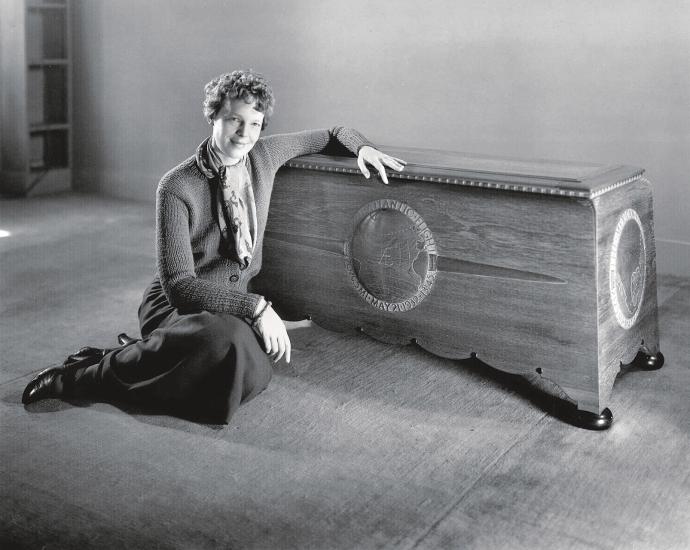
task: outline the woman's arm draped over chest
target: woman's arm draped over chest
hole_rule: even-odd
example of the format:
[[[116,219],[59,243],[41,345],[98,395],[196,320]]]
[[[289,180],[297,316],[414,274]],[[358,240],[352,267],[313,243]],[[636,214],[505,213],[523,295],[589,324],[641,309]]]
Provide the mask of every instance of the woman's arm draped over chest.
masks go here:
[[[262,146],[268,159],[274,172],[287,161],[298,156],[323,152],[334,139],[356,156],[361,148],[366,145],[372,145],[362,134],[351,128],[337,126],[329,129],[311,130],[293,133],[271,135],[260,140]]]

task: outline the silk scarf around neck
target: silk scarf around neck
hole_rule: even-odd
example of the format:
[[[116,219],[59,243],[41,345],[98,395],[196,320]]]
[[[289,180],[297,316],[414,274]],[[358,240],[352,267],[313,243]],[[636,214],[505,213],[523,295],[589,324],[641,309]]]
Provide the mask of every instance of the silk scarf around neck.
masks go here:
[[[255,239],[256,225],[256,208],[250,176],[247,167],[247,156],[233,165],[225,165],[217,152],[212,138],[207,140],[206,150],[209,167],[218,178],[216,197],[218,220],[222,236],[227,245],[228,252],[239,264],[241,269],[246,269],[251,262]]]

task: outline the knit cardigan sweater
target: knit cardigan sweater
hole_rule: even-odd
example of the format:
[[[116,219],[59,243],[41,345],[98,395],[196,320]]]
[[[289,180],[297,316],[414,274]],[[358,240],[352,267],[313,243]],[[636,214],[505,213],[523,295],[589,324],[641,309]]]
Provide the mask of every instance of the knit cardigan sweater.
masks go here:
[[[170,304],[182,312],[202,311],[229,313],[241,317],[252,317],[262,296],[247,291],[248,283],[261,269],[263,239],[275,174],[284,163],[297,156],[322,152],[334,139],[356,155],[361,147],[372,144],[355,130],[342,127],[275,135],[260,138],[249,153],[248,164],[256,205],[257,231],[252,262],[244,271],[228,254],[219,229],[215,200],[218,178],[199,165],[195,156],[189,158],[163,176],[157,189],[156,222],[158,277]]]

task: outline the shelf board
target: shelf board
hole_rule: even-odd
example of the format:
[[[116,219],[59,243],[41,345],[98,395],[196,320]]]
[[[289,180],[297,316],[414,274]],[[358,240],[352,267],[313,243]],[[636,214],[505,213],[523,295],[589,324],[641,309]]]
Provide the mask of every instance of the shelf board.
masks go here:
[[[61,5],[41,5],[39,6],[29,6],[27,11],[38,12],[52,10],[56,10],[65,11],[67,6]]]
[[[50,9],[66,10],[67,7],[66,4],[37,3],[36,3],[27,3],[27,9],[31,11],[40,11]]]
[[[55,170],[66,170],[71,167],[68,165],[49,165],[44,162],[40,162],[36,161],[31,163],[29,167],[31,173],[45,172]]]
[[[46,59],[34,60],[28,63],[29,68],[41,68],[47,66],[66,66],[69,64],[69,60],[64,58],[44,58]]]
[[[41,123],[39,124],[30,124],[30,131],[31,133],[51,131],[64,130],[70,130],[70,124],[66,123]]]

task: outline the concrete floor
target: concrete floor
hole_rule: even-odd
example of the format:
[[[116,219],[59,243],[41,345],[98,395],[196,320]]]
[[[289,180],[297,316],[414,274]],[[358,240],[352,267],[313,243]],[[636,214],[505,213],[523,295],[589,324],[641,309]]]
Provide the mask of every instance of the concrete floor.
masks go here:
[[[0,202],[0,228],[12,234],[0,240],[0,348],[0,547],[5,548],[276,548],[641,549],[681,549],[690,547],[690,278],[660,277],[659,293],[662,345],[668,363],[659,372],[630,371],[616,381],[611,406],[617,421],[607,432],[591,432],[572,427],[551,413],[558,402],[518,379],[468,363],[440,359],[414,347],[394,348],[355,334],[334,334],[316,327],[293,329],[293,366],[278,365],[270,388],[239,411],[229,426],[205,425],[102,403],[68,403],[51,399],[25,408],[20,402],[22,389],[36,371],[57,363],[81,345],[110,346],[122,329],[137,335],[136,307],[154,268],[153,207],[86,195],[70,194]]]

